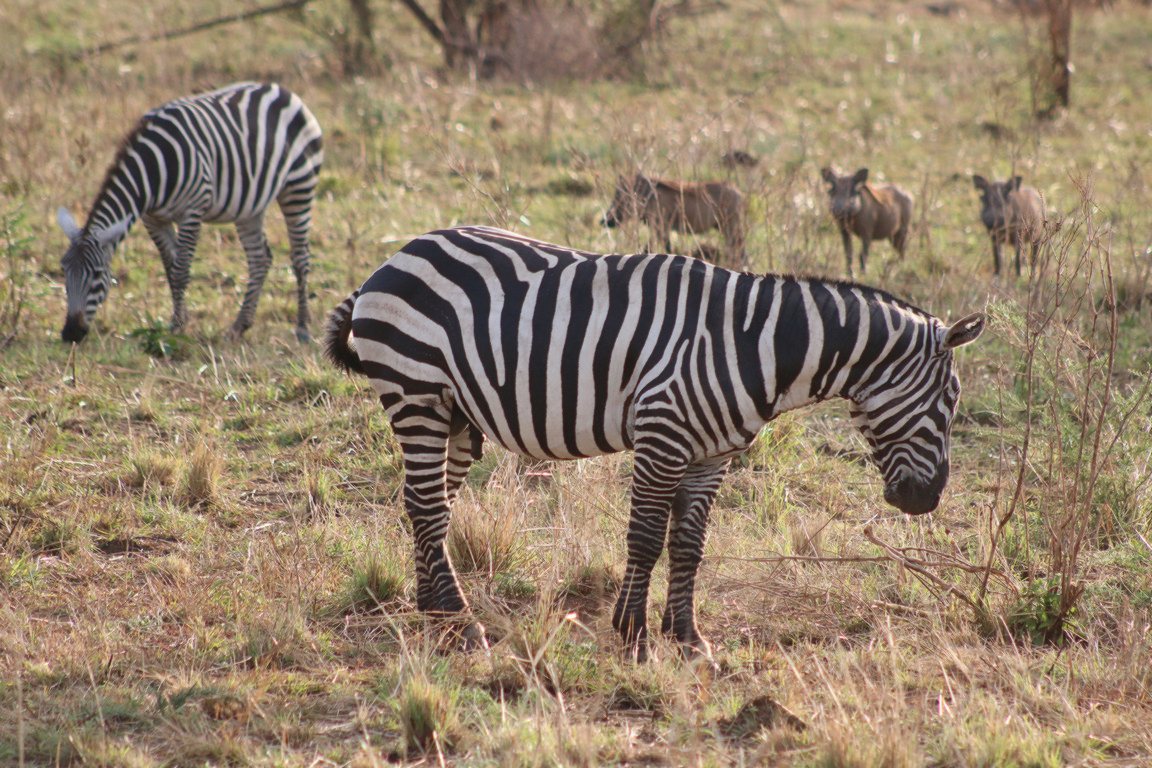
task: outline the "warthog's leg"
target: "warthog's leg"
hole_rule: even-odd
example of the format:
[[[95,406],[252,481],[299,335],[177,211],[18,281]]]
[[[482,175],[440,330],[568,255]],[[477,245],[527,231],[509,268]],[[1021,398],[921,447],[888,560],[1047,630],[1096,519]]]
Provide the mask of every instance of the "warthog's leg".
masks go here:
[[[841,225],[840,232],[841,232],[847,266],[847,271],[849,276],[853,275],[852,249],[851,234],[846,226]]]
[[[871,239],[871,235],[866,233],[861,236],[861,247],[859,256],[860,268],[862,273],[866,273],[866,265],[870,247]]]
[[[994,266],[994,275],[1001,275],[1001,253],[1000,244],[998,239],[994,233],[991,237]]]

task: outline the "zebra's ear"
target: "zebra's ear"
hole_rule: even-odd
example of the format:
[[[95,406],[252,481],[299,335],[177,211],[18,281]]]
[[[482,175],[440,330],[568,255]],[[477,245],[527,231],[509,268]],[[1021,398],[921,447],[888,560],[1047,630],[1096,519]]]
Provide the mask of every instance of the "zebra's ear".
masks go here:
[[[108,227],[97,234],[97,239],[100,245],[104,246],[115,243],[121,239],[128,231],[132,223],[132,218],[127,218]]]
[[[65,207],[62,206],[58,209],[56,217],[58,224],[70,240],[75,240],[82,231],[71,214]]]
[[[982,313],[974,313],[961,319],[945,330],[941,349],[948,350],[968,344],[980,336],[985,327],[987,317]]]

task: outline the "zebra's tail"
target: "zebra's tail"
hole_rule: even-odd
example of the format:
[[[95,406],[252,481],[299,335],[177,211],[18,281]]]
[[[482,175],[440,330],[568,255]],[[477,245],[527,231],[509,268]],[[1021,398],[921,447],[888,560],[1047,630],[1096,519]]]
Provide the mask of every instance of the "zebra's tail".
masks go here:
[[[349,342],[352,329],[352,313],[360,291],[356,290],[351,294],[330,313],[326,329],[324,343],[324,356],[336,367],[348,372],[364,373],[363,365],[354,347]]]

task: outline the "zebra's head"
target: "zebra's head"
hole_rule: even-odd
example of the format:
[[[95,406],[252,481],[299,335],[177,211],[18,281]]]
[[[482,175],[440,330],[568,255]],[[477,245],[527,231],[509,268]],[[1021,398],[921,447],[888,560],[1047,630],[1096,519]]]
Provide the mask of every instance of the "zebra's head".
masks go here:
[[[923,514],[935,510],[948,480],[950,468],[950,434],[960,395],[960,382],[953,370],[953,350],[976,339],[985,328],[985,315],[976,312],[948,327],[938,323],[921,340],[919,352],[896,361],[885,371],[878,371],[879,378],[860,398],[849,401],[853,421],[866,438],[885,481],[884,496],[886,501],[907,514]]]
[[[67,210],[61,206],[57,214],[57,221],[70,240],[70,244],[61,261],[64,277],[68,304],[65,324],[62,331],[62,339],[66,342],[79,342],[85,338],[92,317],[107,295],[111,283],[110,268],[111,257],[117,243],[125,236],[132,222],[128,219],[102,228],[89,227],[81,229]]]

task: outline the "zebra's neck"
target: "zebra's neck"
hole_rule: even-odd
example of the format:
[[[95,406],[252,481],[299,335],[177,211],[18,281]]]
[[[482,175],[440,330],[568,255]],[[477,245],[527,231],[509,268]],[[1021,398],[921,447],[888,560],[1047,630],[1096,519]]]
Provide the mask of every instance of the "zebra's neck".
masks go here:
[[[113,247],[121,240],[133,223],[141,217],[143,213],[156,207],[158,192],[153,186],[156,182],[142,162],[137,149],[141,135],[148,130],[153,117],[150,113],[144,117],[125,140],[108,170],[97,194],[84,229],[84,234],[99,236],[107,230],[123,225],[123,234],[116,238]]]
[[[757,294],[744,313],[736,313],[737,327],[760,328],[757,351],[763,382],[761,390],[749,387],[758,411],[766,419],[795,408],[836,397],[856,400],[873,385],[884,364],[921,334],[929,331],[933,318],[877,289],[848,283],[768,275],[756,279],[750,289]]]

